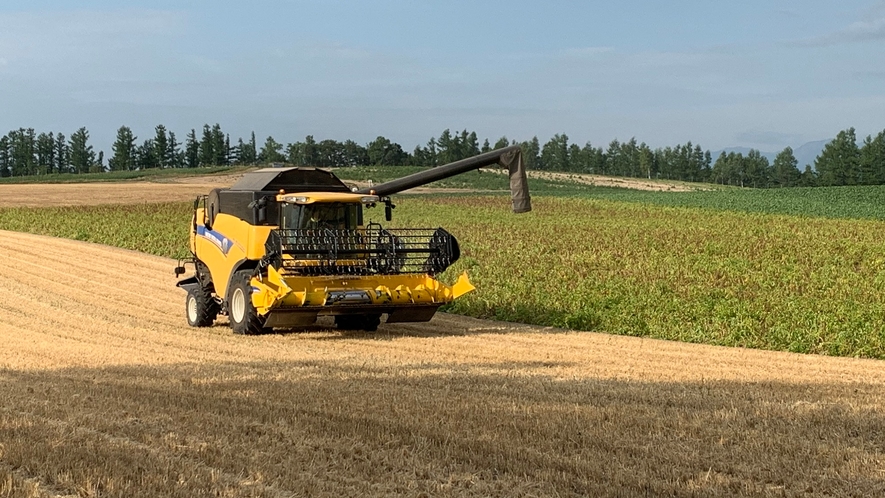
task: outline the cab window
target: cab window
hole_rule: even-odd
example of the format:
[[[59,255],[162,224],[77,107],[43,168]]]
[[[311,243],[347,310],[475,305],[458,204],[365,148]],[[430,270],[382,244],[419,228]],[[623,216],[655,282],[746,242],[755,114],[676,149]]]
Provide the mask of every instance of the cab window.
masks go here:
[[[285,229],[316,229],[349,230],[358,228],[362,221],[362,216],[361,204],[355,203],[328,203],[319,202],[311,204],[302,205],[296,204],[283,204],[281,226]]]

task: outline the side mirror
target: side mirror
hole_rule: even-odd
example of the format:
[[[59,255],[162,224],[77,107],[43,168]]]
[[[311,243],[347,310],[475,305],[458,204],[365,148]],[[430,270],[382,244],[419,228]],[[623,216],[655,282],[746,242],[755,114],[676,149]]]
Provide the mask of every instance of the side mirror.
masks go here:
[[[176,276],[177,277],[184,274],[186,271],[184,267],[182,266],[177,266],[174,268],[174,272]]]
[[[264,196],[257,200],[254,200],[249,203],[248,207],[252,209],[254,214],[255,224],[262,224],[266,223],[267,219],[267,212],[266,208],[267,204],[267,196]]]
[[[385,204],[385,218],[387,222],[392,221],[392,210],[396,207],[391,201],[390,197],[382,197],[381,199]]]

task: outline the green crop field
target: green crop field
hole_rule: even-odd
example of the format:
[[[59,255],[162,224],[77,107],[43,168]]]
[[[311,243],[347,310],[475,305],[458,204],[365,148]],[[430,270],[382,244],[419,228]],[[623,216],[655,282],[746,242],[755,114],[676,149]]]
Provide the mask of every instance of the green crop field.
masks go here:
[[[461,240],[463,257],[442,279],[450,281],[466,269],[479,289],[450,305],[449,312],[528,323],[713,344],[825,354],[885,358],[885,221],[880,220],[878,200],[884,191],[878,187],[667,193],[633,192],[571,185],[565,195],[551,195],[552,182],[536,190],[533,213],[511,215],[506,195],[460,195],[398,196],[393,226],[444,226]],[[189,202],[139,205],[0,210],[0,228],[53,235],[113,245],[169,257],[187,256],[186,241],[192,207]],[[383,209],[369,210],[368,218],[383,222]]]
[[[771,189],[749,189],[697,184],[701,189],[687,192],[649,191],[587,185],[570,181],[565,176],[561,181],[531,178],[530,184],[533,195],[595,199],[673,207],[686,207],[755,213],[784,214],[812,217],[885,220],[885,186],[857,186]],[[483,172],[472,172],[431,184],[439,187],[502,191],[500,195],[506,195],[509,185],[506,175]],[[366,167],[362,168],[344,168],[336,170],[336,174],[345,180],[362,181],[372,179],[376,184],[426,169],[409,167]]]
[[[727,210],[760,213],[773,213],[817,217],[885,220],[885,186],[846,186],[840,187],[789,188],[781,189],[729,189],[713,191],[675,192],[654,192],[607,188],[597,188],[583,194],[598,199],[676,207],[692,207],[717,210]]]
[[[885,289],[885,223],[879,221],[829,219],[667,207],[585,199],[539,198],[534,213],[521,216],[504,214],[500,199],[484,198],[430,199],[402,206],[400,223],[422,225],[441,219],[453,220],[453,230],[463,242],[465,257],[454,271],[467,268],[481,291],[454,302],[452,311],[481,317],[703,343],[817,353],[882,357],[885,353],[885,307],[881,298]]]
[[[193,211],[193,203],[172,203],[36,208],[0,208],[0,229],[54,236],[115,246],[167,257],[183,257],[188,255],[187,238]]]

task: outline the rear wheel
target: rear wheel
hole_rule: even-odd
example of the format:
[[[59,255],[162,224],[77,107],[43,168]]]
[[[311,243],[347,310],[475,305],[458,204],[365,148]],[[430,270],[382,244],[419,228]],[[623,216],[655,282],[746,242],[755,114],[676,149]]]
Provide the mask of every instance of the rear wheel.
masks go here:
[[[377,330],[377,329],[380,324],[380,314],[370,314],[366,315],[337,315],[335,318],[335,323],[337,328],[343,330],[363,330],[372,332]]]
[[[219,306],[208,290],[200,286],[190,288],[186,298],[186,316],[189,325],[193,327],[207,327],[212,325],[220,310]]]
[[[254,335],[268,332],[272,329],[264,328],[265,318],[258,314],[252,303],[251,271],[240,271],[235,274],[231,286],[227,303],[230,324],[235,334]]]

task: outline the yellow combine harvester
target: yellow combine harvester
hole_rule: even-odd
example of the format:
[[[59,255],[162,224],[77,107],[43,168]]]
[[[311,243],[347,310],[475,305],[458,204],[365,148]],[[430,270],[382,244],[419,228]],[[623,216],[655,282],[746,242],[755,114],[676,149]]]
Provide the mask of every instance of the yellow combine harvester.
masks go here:
[[[387,323],[429,321],[440,306],[474,289],[465,272],[451,287],[434,279],[460,257],[458,241],[444,229],[386,229],[377,223],[363,223],[363,208],[384,204],[388,222],[393,208],[389,195],[478,168],[498,164],[509,170],[514,212],[525,212],[531,209],[520,148],[515,145],[371,187],[351,190],[331,172],[313,168],[268,168],[248,173],[237,183],[228,189],[215,189],[195,201],[190,246],[195,274],[176,284],[187,291],[186,314],[189,325],[197,327],[211,326],[219,314],[227,314],[235,334],[258,334],[274,328],[291,328],[313,324],[318,316],[333,315],[337,328],[376,330],[384,313]],[[175,268],[176,275],[185,274],[184,264]]]

